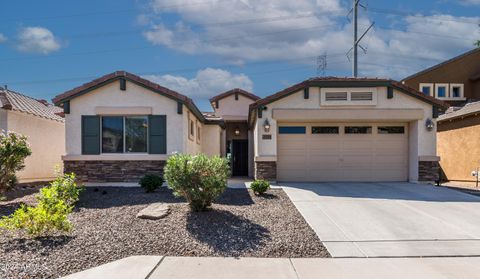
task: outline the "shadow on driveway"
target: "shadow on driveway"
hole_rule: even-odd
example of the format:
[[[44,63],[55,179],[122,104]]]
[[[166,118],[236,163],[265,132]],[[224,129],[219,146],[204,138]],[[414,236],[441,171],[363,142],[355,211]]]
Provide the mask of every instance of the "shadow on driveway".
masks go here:
[[[328,197],[343,197],[354,198],[377,199],[405,200],[435,202],[480,202],[480,197],[475,196],[458,191],[442,187],[424,184],[385,182],[359,183],[350,183],[346,182],[338,183],[278,183],[283,187],[290,188],[292,191],[303,190],[315,193],[317,196]]]

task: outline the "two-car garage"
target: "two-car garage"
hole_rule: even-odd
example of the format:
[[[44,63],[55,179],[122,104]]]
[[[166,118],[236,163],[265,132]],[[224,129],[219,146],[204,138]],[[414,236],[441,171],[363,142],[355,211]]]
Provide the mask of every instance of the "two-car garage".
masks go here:
[[[408,123],[278,123],[277,140],[277,180],[283,181],[408,181]]]

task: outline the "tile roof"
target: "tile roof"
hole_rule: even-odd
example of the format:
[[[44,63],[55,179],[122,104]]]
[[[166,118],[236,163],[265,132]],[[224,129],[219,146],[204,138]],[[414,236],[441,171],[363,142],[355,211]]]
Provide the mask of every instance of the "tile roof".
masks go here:
[[[44,100],[38,100],[33,98],[11,90],[0,87],[0,108],[21,112],[56,121],[64,122],[64,118],[59,115],[63,112],[63,109],[53,105]]]
[[[210,103],[212,103],[219,100],[234,94],[237,93],[251,99],[255,101],[261,99],[261,98],[249,92],[239,88],[235,88],[235,89],[230,90],[215,96],[209,99]]]
[[[450,110],[446,113],[440,116],[439,117],[437,121],[440,122],[448,120],[451,120],[468,116],[478,114],[480,113],[480,102],[471,102],[473,103],[468,103],[464,106],[463,107]]]

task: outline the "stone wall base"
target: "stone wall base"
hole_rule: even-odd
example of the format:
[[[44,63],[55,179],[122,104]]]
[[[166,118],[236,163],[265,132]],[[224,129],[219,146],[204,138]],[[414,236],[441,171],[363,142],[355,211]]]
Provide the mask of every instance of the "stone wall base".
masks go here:
[[[93,182],[138,182],[145,174],[155,174],[163,177],[163,170],[166,162],[157,160],[153,161],[122,161],[90,160],[88,161],[64,161],[64,171],[67,173],[75,173],[79,181],[92,183]]]
[[[434,182],[439,180],[439,173],[440,169],[439,162],[437,161],[419,161],[419,181],[432,181]]]
[[[262,179],[272,181],[276,181],[277,175],[276,171],[277,171],[276,161],[257,161],[259,162],[255,162],[255,179]]]

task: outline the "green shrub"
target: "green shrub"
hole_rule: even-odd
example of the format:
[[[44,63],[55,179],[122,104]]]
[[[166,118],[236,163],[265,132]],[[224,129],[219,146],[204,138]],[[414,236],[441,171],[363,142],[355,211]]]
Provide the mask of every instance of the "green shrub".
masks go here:
[[[165,180],[161,177],[157,175],[151,174],[146,174],[140,181],[140,183],[141,187],[145,189],[147,193],[153,192],[157,189],[163,185],[164,181]]]
[[[15,174],[18,171],[22,170],[24,167],[24,162],[25,158],[31,155],[31,150],[25,136],[11,132],[6,133],[2,131],[0,134],[0,197],[8,190],[16,185],[17,181]]]
[[[264,180],[256,180],[251,183],[250,187],[256,195],[260,195],[264,193],[270,188],[270,184],[268,181]]]
[[[36,198],[39,203],[35,206],[29,206],[23,205],[10,216],[4,216],[0,221],[0,228],[11,230],[19,230],[24,232],[28,235],[36,237],[49,234],[56,231],[68,232],[72,229],[72,225],[67,216],[72,212],[75,204],[78,200],[82,188],[77,186],[75,175],[73,174],[58,175],[56,179],[49,186],[42,188]]]
[[[180,196],[185,198],[193,211],[205,211],[211,204],[227,187],[227,181],[230,172],[227,160],[216,156],[210,158],[203,154],[194,156],[185,154],[177,154],[169,158],[165,167],[164,174],[168,187],[172,189],[175,196]]]

